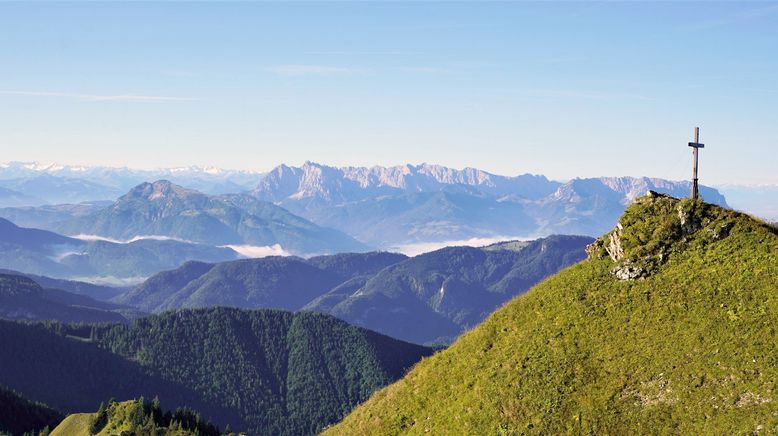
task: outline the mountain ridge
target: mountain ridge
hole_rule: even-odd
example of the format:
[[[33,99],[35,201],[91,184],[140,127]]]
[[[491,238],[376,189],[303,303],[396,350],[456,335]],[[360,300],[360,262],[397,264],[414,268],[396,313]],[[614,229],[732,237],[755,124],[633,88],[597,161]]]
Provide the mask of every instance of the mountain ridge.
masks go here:
[[[133,188],[109,207],[85,216],[73,219],[57,227],[60,232],[72,234],[90,234],[124,240],[139,236],[151,235],[177,238],[188,241],[219,246],[242,245],[271,246],[278,243],[286,250],[298,253],[314,253],[365,249],[364,245],[341,232],[316,225],[277,206],[242,194],[234,194],[213,196],[180,186],[166,180],[159,180],[155,182],[145,182]]]
[[[427,242],[437,242],[499,237],[536,237],[554,234],[579,234],[597,236],[611,227],[631,201],[651,190],[681,197],[690,191],[690,182],[643,177],[619,177],[577,178],[564,182],[553,181],[537,175],[501,176],[471,168],[460,170],[428,164],[387,167],[335,167],[307,162],[300,167],[282,165],[267,173],[251,193],[258,198],[273,202],[318,224],[347,232],[362,241],[384,248]],[[726,206],[726,200],[716,189],[701,186],[701,195],[710,202]]]
[[[0,274],[0,318],[14,320],[30,320],[72,322],[127,322],[126,318],[120,314],[121,306],[97,301],[88,297],[54,289],[45,289],[28,277],[16,275]]]
[[[501,303],[561,268],[584,258],[586,245],[594,240],[588,237],[555,236],[521,244],[512,243],[481,248],[469,247],[449,247],[413,257],[383,252],[338,254],[304,259],[296,257],[269,257],[211,264],[190,262],[177,269],[160,273],[113,299],[117,303],[134,306],[144,311],[157,312],[182,308],[221,306],[315,311],[332,315],[351,323],[410,342],[430,344],[448,342],[479,321]]]

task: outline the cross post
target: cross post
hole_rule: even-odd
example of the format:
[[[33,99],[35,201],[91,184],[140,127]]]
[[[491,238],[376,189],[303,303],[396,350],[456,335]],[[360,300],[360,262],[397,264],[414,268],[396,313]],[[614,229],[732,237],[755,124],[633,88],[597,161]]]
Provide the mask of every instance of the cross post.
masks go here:
[[[704,148],[704,144],[699,142],[699,127],[695,127],[695,137],[694,142],[689,142],[688,145],[689,147],[693,147],[693,155],[694,159],[693,168],[693,176],[692,185],[691,198],[695,200],[699,198],[698,181],[698,154],[700,148]]]

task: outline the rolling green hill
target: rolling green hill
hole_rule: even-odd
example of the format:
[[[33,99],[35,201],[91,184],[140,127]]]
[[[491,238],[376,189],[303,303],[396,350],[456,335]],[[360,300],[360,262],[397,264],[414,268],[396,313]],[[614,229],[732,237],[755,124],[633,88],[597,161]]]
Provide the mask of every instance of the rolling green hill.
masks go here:
[[[500,309],[446,350],[420,362],[405,378],[380,391],[325,434],[743,434],[778,432],[778,329],[778,232],[772,227],[744,215],[708,204],[651,194],[634,202],[621,217],[618,227],[590,247],[590,258],[555,275]]]
[[[257,434],[313,434],[324,426],[338,420],[377,389],[401,377],[415,362],[432,353],[432,349],[399,341],[346,323],[329,316],[305,312],[295,313],[271,310],[248,311],[235,309],[214,308],[170,312],[137,320],[131,325],[92,325],[34,324],[0,321],[0,381],[28,398],[43,402],[67,413],[95,410],[97,404],[110,398],[124,399],[156,396],[172,407],[190,407],[201,412],[204,420]]]
[[[51,436],[102,436],[125,435],[190,436],[215,436],[233,434],[228,432],[222,433],[215,425],[203,422],[202,417],[192,410],[179,408],[173,412],[164,412],[158,399],[148,401],[142,398],[121,402],[109,402],[107,407],[102,403],[96,413],[81,413],[69,415],[51,432]]]
[[[59,412],[43,404],[30,401],[22,397],[15,392],[0,385],[0,434],[21,435],[25,433],[39,432],[45,428],[53,428],[63,419],[63,415]]]

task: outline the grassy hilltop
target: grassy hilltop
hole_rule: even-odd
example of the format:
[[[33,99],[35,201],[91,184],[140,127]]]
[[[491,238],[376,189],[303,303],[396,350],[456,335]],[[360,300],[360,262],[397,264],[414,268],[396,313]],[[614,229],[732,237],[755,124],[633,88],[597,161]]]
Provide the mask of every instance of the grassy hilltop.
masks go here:
[[[588,259],[549,278],[523,296],[515,298],[444,351],[420,362],[408,375],[373,396],[325,434],[646,434],[730,434],[778,431],[778,230],[745,215],[701,202],[676,199],[652,193],[635,201],[625,212],[616,229],[590,246]]]
[[[121,402],[109,402],[107,407],[102,403],[96,413],[81,413],[69,415],[51,432],[51,436],[108,436],[119,435],[142,436],[235,436],[230,431],[222,433],[216,426],[204,422],[199,414],[189,409],[178,409],[174,412],[163,412],[159,400],[148,401],[140,397],[139,399]]]

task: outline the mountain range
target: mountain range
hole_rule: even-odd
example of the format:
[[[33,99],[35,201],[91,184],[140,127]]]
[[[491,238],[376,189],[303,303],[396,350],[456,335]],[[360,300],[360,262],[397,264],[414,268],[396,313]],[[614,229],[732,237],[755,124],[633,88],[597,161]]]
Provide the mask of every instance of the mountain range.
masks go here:
[[[41,204],[54,204],[98,200],[112,200],[142,182],[164,179],[211,194],[221,194],[242,192],[255,187],[262,174],[261,172],[228,170],[211,167],[186,167],[145,170],[99,166],[82,166],[51,164],[43,164],[35,162],[0,162],[0,187],[9,187],[30,185],[36,187],[40,193]],[[64,186],[69,188],[60,191]]]
[[[342,254],[314,258],[307,260],[296,257],[281,257],[277,256],[212,264],[189,262],[177,269],[160,273],[150,278],[140,285],[117,297],[113,301],[146,310],[156,312],[179,308],[222,306],[249,308],[268,308],[298,310],[315,298],[354,276],[374,274],[382,269],[399,261],[406,256],[388,253],[368,253],[364,254]],[[359,265],[354,266],[353,258],[359,258]],[[339,263],[352,261],[348,268]]]
[[[632,177],[576,179],[564,183],[529,174],[512,177],[501,176],[470,168],[459,170],[429,164],[388,167],[352,167],[338,168],[307,162],[302,167],[278,166],[267,174],[251,193],[258,198],[273,202],[318,224],[347,232],[361,241],[379,247],[389,247],[422,242],[466,240],[472,238],[526,237],[554,234],[582,234],[596,236],[612,227],[626,206],[638,196],[652,190],[678,196],[686,195],[690,190],[690,182],[673,182],[661,179]],[[701,187],[701,195],[713,204],[726,205],[725,199],[713,188]]]
[[[735,185],[721,185],[716,188],[732,201],[728,202],[733,208],[774,222],[778,222],[778,184],[771,185],[753,185],[749,186]]]
[[[351,253],[310,257],[272,257],[213,263],[190,261],[121,292],[107,304],[70,291],[111,296],[114,291],[70,281],[0,271],[0,316],[17,320],[0,322],[0,384],[14,391],[6,397],[24,411],[47,414],[45,404],[67,413],[92,409],[107,398],[161,397],[173,407],[190,406],[202,412],[201,419],[258,434],[467,434],[675,432],[687,434],[734,434],[778,429],[772,404],[778,370],[773,359],[778,341],[772,320],[778,318],[774,297],[777,276],[778,228],[716,205],[650,191],[626,208],[611,231],[597,239],[581,236],[552,236],[532,241],[507,241],[480,247],[449,247],[412,257],[387,252]],[[4,243],[37,253],[74,243],[74,239],[43,230],[24,229],[3,223]],[[629,192],[636,184],[602,180],[560,185],[554,192],[584,202],[607,196],[602,189]],[[127,305],[161,313],[132,321],[89,316],[118,316]],[[417,343],[454,343],[440,352],[376,333],[364,327]],[[22,322],[18,319],[102,322],[94,325]],[[128,422],[118,416],[135,403],[110,403],[121,427]],[[91,423],[99,414],[68,417],[67,425]],[[244,308],[271,307],[297,311]]]
[[[62,290],[73,294],[82,295],[98,301],[106,301],[119,295],[127,290],[128,288],[90,283],[79,281],[53,278],[39,275],[24,273],[12,270],[0,268],[0,274],[24,276],[34,281],[44,288]]]
[[[617,225],[588,248],[588,259],[556,274],[502,307],[443,351],[419,363],[406,377],[377,393],[323,435],[440,434],[736,434],[774,433],[778,428],[775,403],[778,347],[776,288],[778,281],[778,230],[748,216],[710,204],[652,193],[635,201],[620,218]]]
[[[118,202],[125,202],[146,182],[166,180],[189,191],[196,190],[211,198],[198,204],[204,207],[220,203],[215,209],[229,229],[213,229],[208,220],[215,217],[196,205],[189,203],[187,211],[197,216],[186,222],[200,221],[192,229],[182,225],[176,237],[201,242],[258,240],[262,243],[239,242],[250,245],[265,245],[270,240],[285,240],[296,248],[280,243],[283,249],[300,254],[357,250],[355,243],[331,235],[311,247],[299,241],[299,237],[312,238],[306,231],[286,238],[254,228],[252,224],[241,230],[242,215],[269,213],[267,205],[264,212],[248,210],[257,205],[251,198],[274,204],[309,222],[297,224],[307,228],[314,223],[322,228],[339,231],[370,247],[418,253],[430,242],[439,247],[473,239],[501,240],[563,234],[599,235],[611,227],[632,199],[651,190],[684,197],[690,190],[689,181],[676,182],[653,178],[609,177],[554,181],[540,175],[499,176],[473,167],[460,170],[428,164],[387,167],[335,167],[307,162],[300,167],[280,165],[267,173],[188,168],[148,171],[95,167],[44,166],[32,163],[12,163],[0,165],[0,184],[32,198],[45,197],[48,203],[69,202],[77,205],[49,205],[32,208],[9,203],[0,209],[0,215],[21,225],[65,232],[98,230],[113,238],[124,239],[140,230],[172,232],[159,222],[144,227],[118,219],[96,218],[99,209],[115,206],[102,202],[128,192]],[[725,198],[714,189],[702,186],[701,192],[706,201],[726,206]],[[78,204],[82,200],[93,200],[85,204]],[[234,205],[245,212],[235,212]],[[100,192],[96,185],[107,187]]]
[[[446,343],[479,322],[496,307],[549,275],[584,258],[584,248],[594,240],[587,237],[554,236],[530,242],[501,244],[483,248],[451,247],[410,258],[399,254],[385,253],[341,254],[304,259],[295,257],[269,257],[211,264],[192,261],[177,269],[160,273],[113,299],[117,303],[132,306],[144,311],[158,312],[180,308],[227,306],[243,308],[272,308],[290,310],[309,310],[331,314],[352,323],[401,339],[418,343]]]
[[[304,312],[296,313],[268,310],[245,311],[235,309],[215,308],[176,311],[139,319],[132,324],[72,325],[53,323],[42,324],[0,321],[0,382],[29,400],[37,401],[67,413],[96,410],[98,404],[112,398],[158,397],[173,409],[186,406],[202,412],[202,420],[254,434],[300,435],[315,434],[325,426],[338,420],[378,388],[400,377],[417,361],[432,353],[432,349],[399,341],[346,323],[329,316]]]
[[[150,235],[216,246],[267,246],[280,245],[283,249],[298,253],[316,253],[361,250],[367,247],[347,235],[337,231],[320,227],[273,204],[240,194],[211,196],[165,181],[139,184],[107,208],[63,223],[56,227],[60,232],[68,234],[85,234],[124,240]]]

